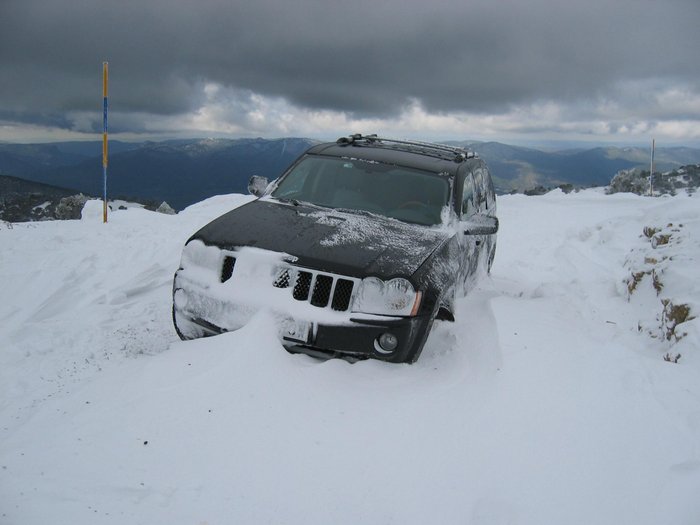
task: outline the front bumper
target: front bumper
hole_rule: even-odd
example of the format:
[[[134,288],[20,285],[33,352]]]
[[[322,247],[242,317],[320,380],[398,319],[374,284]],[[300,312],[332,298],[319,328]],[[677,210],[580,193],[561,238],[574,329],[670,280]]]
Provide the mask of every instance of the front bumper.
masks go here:
[[[246,325],[258,311],[270,312],[283,345],[292,351],[349,356],[355,358],[371,357],[394,362],[414,361],[419,355],[431,324],[430,308],[424,300],[422,307],[426,309],[411,317],[378,315],[354,312],[353,306],[361,279],[293,265],[294,256],[249,247],[226,251],[193,240],[184,249],[180,269],[175,274],[173,286],[173,319],[180,338],[191,339],[236,330]]]
[[[315,338],[309,345],[293,344],[284,344],[291,350],[301,352],[308,350],[319,351],[333,355],[348,356],[368,357],[395,362],[413,362],[418,356],[425,341],[425,337],[429,329],[429,320],[423,316],[387,321],[368,321],[352,320],[352,325],[346,326],[338,326],[318,325]],[[398,344],[395,350],[390,352],[381,348],[378,338],[387,333],[396,337]]]
[[[431,325],[431,317],[424,315],[409,317],[391,317],[354,313],[348,313],[345,317],[337,316],[337,323],[325,319],[319,320],[309,319],[295,320],[271,306],[267,309],[272,312],[276,323],[275,329],[278,333],[282,344],[290,351],[317,356],[344,357],[354,360],[372,358],[393,362],[413,362],[420,354]],[[237,329],[245,325],[258,310],[232,301],[226,301],[212,306],[214,300],[208,297],[201,297],[197,300],[192,300],[198,293],[176,287],[173,311],[173,318],[178,335],[184,340],[215,335]],[[177,295],[186,293],[190,299],[187,303],[197,305],[204,300],[208,301],[209,311],[216,311],[216,315],[206,319],[189,309],[178,307]],[[379,338],[386,333],[393,334],[398,343],[394,351],[388,351],[379,346]],[[306,329],[298,329],[305,325]],[[290,326],[294,333],[290,334]]]

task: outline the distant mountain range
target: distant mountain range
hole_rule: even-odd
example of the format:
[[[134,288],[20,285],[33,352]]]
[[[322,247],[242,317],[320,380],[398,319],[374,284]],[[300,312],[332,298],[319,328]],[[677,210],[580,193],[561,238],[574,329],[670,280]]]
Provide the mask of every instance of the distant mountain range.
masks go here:
[[[138,200],[165,201],[178,210],[213,195],[246,191],[248,181],[252,175],[262,175],[272,179],[280,175],[287,166],[315,142],[307,139],[290,138],[274,140],[254,139],[229,140],[223,139],[183,140],[134,144],[113,141],[109,143],[108,192],[110,196]],[[0,144],[0,173],[61,187],[72,188],[91,195],[102,196],[102,142],[18,145],[20,144]]]
[[[507,145],[496,142],[465,142],[449,143],[473,150],[485,160],[491,171],[498,190],[504,193],[514,190],[523,191],[539,186],[552,187],[567,183],[576,186],[607,186],[618,171],[636,168],[650,168],[650,152],[649,148],[629,147],[599,147],[588,149],[578,149],[549,152],[528,148]],[[686,165],[700,163],[700,149],[681,147],[657,148],[655,154],[655,171],[664,172]]]
[[[177,210],[213,195],[245,191],[250,175],[262,175],[272,179],[280,175],[288,165],[316,141],[302,138],[289,138],[272,140],[258,139],[197,139],[136,143],[110,141],[108,194],[112,196],[142,201],[166,201]],[[499,192],[522,191],[539,186],[552,187],[567,183],[576,186],[607,185],[618,171],[649,166],[649,151],[645,148],[627,148],[605,147],[550,152],[492,142],[466,142],[450,142],[477,152],[489,165]],[[40,144],[20,144],[0,143],[0,174],[77,190],[90,195],[102,195],[101,141]],[[655,168],[659,171],[667,171],[684,165],[700,163],[700,148],[657,148]]]

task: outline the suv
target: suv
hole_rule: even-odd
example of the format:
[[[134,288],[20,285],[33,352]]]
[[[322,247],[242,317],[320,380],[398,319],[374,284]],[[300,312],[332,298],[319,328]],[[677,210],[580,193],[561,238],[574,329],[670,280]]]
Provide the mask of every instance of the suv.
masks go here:
[[[194,234],[186,243],[174,282],[173,315],[176,331],[185,340],[240,329],[261,309],[271,311],[283,345],[290,351],[350,359],[374,358],[394,362],[414,362],[419,356],[435,319],[454,320],[454,297],[468,293],[480,268],[488,271],[493,263],[498,225],[494,188],[486,164],[472,152],[443,145],[355,135],[309,148],[272,184],[262,177],[252,177],[249,189],[256,199],[217,218]]]

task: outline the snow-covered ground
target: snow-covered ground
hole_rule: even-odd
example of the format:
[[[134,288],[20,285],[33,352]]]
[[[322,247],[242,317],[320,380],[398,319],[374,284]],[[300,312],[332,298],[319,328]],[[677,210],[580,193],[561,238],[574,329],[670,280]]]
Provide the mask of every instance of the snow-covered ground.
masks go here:
[[[542,197],[506,196],[499,199],[501,227],[493,272],[472,295],[458,302],[456,323],[437,323],[420,360],[415,365],[317,360],[283,351],[264,311],[240,331],[204,340],[179,342],[170,322],[171,282],[185,238],[210,219],[250,198],[236,195],[213,198],[171,217],[134,208],[112,213],[108,225],[101,224],[101,204],[88,202],[83,220],[0,226],[0,524],[257,524],[261,523],[528,524],[699,524],[700,515],[700,318],[676,324],[685,304],[691,317],[700,311],[700,197],[648,198],[590,190],[568,195],[554,192]]]

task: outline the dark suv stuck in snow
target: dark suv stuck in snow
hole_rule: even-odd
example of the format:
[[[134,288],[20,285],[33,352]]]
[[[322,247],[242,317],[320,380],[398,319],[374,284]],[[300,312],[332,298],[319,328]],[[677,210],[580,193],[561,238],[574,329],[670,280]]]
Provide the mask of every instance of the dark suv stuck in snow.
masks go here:
[[[494,256],[498,223],[493,185],[486,164],[470,151],[442,145],[355,135],[311,147],[272,183],[261,177],[252,177],[249,189],[258,198],[210,222],[187,241],[174,282],[173,320],[180,338],[189,339],[240,329],[262,308],[271,312],[284,347],[293,352],[358,359],[371,357],[393,362],[414,362],[419,356],[435,319],[454,320],[454,297],[468,293],[480,271],[489,271]]]

